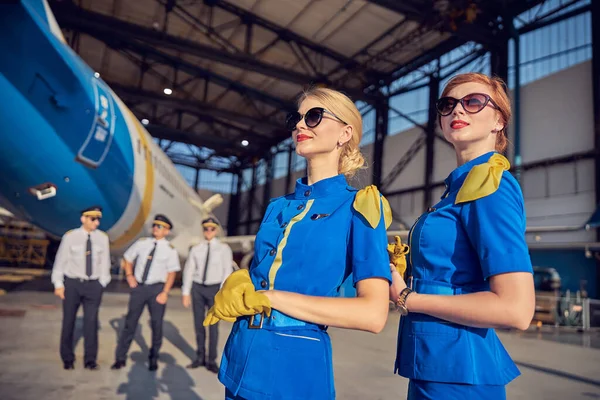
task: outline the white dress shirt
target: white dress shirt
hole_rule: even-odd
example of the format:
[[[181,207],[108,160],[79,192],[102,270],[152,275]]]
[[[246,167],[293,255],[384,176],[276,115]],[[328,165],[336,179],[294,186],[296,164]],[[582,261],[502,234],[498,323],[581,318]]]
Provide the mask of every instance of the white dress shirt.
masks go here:
[[[103,287],[107,286],[111,279],[110,269],[111,265],[110,260],[110,255],[109,240],[106,233],[97,229],[89,233],[82,227],[69,231],[63,235],[55,259],[51,276],[51,280],[56,289],[64,287],[64,277],[88,280],[98,280]],[[92,256],[92,273],[89,278],[86,273],[86,255],[88,234],[91,240]]]
[[[134,275],[137,281],[141,283],[148,258],[156,242],[156,247],[146,280],[144,283],[148,285],[158,283],[165,283],[168,273],[172,272],[176,272],[181,270],[179,258],[177,251],[172,247],[168,240],[164,239],[157,240],[152,238],[141,238],[136,241],[125,253],[123,257],[128,262],[135,263]]]
[[[233,258],[231,249],[227,244],[223,243],[214,237],[211,241],[205,241],[191,248],[184,270],[183,275],[182,295],[190,295],[193,282],[205,285],[211,285],[222,284],[227,277],[233,272]],[[205,265],[208,248],[210,246],[208,265]],[[205,268],[207,268],[205,281],[203,281]]]

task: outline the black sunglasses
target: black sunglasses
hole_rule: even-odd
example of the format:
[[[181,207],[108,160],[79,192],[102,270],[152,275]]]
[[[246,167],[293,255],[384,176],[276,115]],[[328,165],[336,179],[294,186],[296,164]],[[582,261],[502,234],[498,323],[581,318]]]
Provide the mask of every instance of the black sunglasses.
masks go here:
[[[164,227],[163,225],[157,224],[153,224],[152,227],[154,228],[163,229]]]
[[[211,231],[216,231],[216,228],[214,227],[204,227],[203,230],[206,231],[213,232]]]
[[[320,124],[323,118],[323,114],[326,113],[331,115],[344,124],[348,125],[347,123],[337,116],[331,112],[321,107],[314,107],[309,110],[303,115],[296,111],[294,112],[290,112],[287,116],[285,124],[287,130],[291,131],[295,130],[298,123],[304,118],[307,127],[314,128]]]
[[[463,108],[467,113],[474,114],[482,111],[489,103],[493,108],[498,109],[498,107],[489,95],[480,93],[471,93],[460,99],[458,99],[451,97],[441,97],[436,103],[436,109],[439,115],[444,116],[451,115],[457,104],[461,104]]]
[[[88,217],[92,222],[99,221],[101,221],[101,217]]]

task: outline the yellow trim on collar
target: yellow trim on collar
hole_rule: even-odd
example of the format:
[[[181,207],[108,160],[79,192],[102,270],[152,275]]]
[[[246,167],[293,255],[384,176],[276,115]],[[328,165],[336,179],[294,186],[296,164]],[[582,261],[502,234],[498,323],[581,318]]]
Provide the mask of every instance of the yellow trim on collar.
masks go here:
[[[457,195],[455,203],[458,204],[476,200],[487,196],[494,193],[499,187],[502,178],[503,172],[510,169],[510,162],[503,156],[496,153],[486,162],[475,166],[470,170]]]
[[[282,254],[285,247],[292,228],[295,224],[303,219],[307,214],[314,203],[314,199],[312,199],[307,201],[305,208],[301,213],[293,217],[285,229],[283,237],[277,248],[277,252],[274,260],[269,270],[269,283],[270,281],[269,289],[273,291],[276,276],[278,271],[282,265]]]

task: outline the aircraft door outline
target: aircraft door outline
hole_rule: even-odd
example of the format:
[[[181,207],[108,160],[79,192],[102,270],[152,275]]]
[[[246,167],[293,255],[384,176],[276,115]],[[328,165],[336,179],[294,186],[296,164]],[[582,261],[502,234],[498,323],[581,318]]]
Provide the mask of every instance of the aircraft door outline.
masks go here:
[[[113,139],[116,122],[116,117],[114,101],[110,92],[99,79],[92,77],[91,79],[94,90],[95,116],[87,138],[77,154],[76,160],[88,167],[95,169],[101,165],[105,158],[110,148]]]

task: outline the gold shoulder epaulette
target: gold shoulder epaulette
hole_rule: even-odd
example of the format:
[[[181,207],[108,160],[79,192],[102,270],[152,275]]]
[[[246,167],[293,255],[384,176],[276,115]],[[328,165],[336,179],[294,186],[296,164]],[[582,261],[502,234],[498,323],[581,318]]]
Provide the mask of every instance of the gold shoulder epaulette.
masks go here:
[[[485,197],[495,192],[499,188],[503,172],[510,169],[510,163],[505,157],[499,154],[493,154],[486,163],[480,164],[473,167],[468,174],[459,191],[456,198],[456,204],[472,201]]]
[[[388,201],[380,193],[375,185],[371,185],[360,190],[356,193],[353,205],[354,209],[358,212],[368,221],[372,228],[376,228],[381,218],[381,208],[380,203],[383,207],[383,212],[386,229],[389,227],[392,221],[392,212]]]

